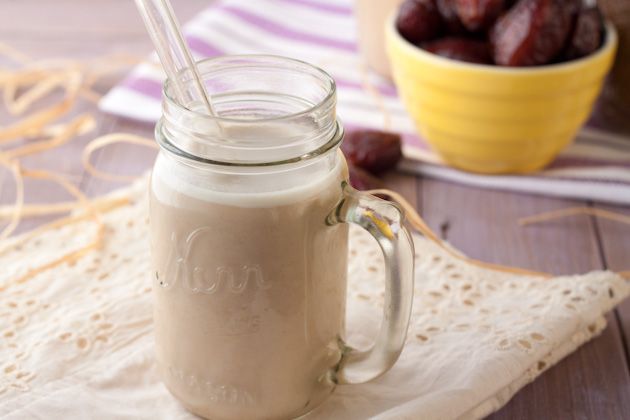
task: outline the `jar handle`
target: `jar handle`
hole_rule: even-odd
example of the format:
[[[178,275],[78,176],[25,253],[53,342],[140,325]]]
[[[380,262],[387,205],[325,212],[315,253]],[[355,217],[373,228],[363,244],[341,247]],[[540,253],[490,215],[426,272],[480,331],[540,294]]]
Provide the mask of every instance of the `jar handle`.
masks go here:
[[[343,191],[343,198],[329,218],[329,223],[350,223],[358,225],[369,232],[378,242],[385,258],[385,273],[386,277],[384,311],[379,333],[372,348],[366,351],[358,351],[343,343],[344,353],[335,376],[337,384],[357,384],[366,382],[376,378],[391,368],[398,358],[403,348],[406,339],[413,299],[414,247],[410,233],[404,226],[404,214],[397,205],[368,194],[357,191],[344,182]]]

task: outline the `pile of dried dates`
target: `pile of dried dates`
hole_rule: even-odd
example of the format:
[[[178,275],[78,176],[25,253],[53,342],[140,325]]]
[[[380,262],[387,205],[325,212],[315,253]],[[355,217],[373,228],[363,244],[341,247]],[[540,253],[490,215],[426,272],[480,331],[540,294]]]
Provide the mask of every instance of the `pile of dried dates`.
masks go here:
[[[402,157],[402,142],[399,134],[367,129],[365,130],[355,130],[347,133],[342,144],[341,148],[348,162],[350,177],[350,185],[359,190],[364,190],[380,188],[384,185],[377,177],[386,171],[395,167]]]
[[[405,39],[421,48],[438,55],[457,60],[481,64],[494,64],[504,66],[533,66],[568,61],[588,55],[601,47],[604,35],[604,26],[602,16],[597,6],[587,6],[583,0],[406,0],[401,6],[396,22],[398,31]]]

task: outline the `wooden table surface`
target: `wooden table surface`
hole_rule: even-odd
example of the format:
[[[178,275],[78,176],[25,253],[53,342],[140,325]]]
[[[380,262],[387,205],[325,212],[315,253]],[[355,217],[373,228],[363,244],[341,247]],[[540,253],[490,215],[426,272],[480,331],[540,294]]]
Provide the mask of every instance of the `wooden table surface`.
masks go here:
[[[590,202],[557,199],[472,188],[435,180],[400,174],[391,174],[386,177],[387,186],[404,194],[433,228],[460,250],[475,258],[560,274],[581,273],[596,269],[630,269],[630,226],[586,216],[573,217],[526,228],[517,227],[516,221],[519,217],[572,206],[592,206],[630,214],[630,209]],[[630,382],[628,344],[630,337],[630,300],[607,317],[608,327],[599,337],[586,344],[518,393],[504,408],[489,418],[496,419],[613,419],[630,418]],[[143,56],[150,51],[150,43],[131,0],[32,0],[6,1],[0,2],[0,40],[35,57],[94,57],[114,52],[125,52]],[[94,136],[82,137],[50,153],[29,157],[23,161],[27,168],[41,167],[76,175],[76,183],[91,196],[102,193],[121,185],[93,179],[84,173],[79,158],[82,147]],[[120,173],[141,173],[151,167],[155,152],[126,146],[114,146],[95,154],[94,161],[99,168]],[[123,131],[152,136],[152,127],[98,114],[95,105],[85,102],[72,115],[88,111],[98,116],[100,133]],[[62,190],[43,182],[27,181],[27,202],[57,201],[69,198]],[[211,2],[207,0],[178,0],[174,3],[181,20],[186,20]],[[0,172],[0,203],[9,203],[13,198],[13,187],[9,173]],[[26,230],[48,218],[24,221],[20,229]],[[98,86],[104,93],[115,81]],[[9,121],[7,115],[0,113],[0,124]]]

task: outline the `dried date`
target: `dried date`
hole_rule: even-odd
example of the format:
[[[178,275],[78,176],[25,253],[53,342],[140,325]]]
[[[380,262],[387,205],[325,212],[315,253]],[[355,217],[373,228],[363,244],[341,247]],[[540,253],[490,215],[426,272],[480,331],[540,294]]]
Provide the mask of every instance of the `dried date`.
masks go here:
[[[373,174],[378,174],[396,166],[402,157],[402,145],[401,138],[398,134],[382,132],[375,130],[357,130],[347,133],[341,147],[341,148],[350,163]]]
[[[466,29],[463,25],[458,16],[457,11],[456,0],[437,0],[436,2],[438,10],[441,16],[447,31],[450,35],[461,35],[466,33]]]
[[[499,16],[504,9],[505,5],[505,0],[455,0],[455,8],[460,21],[469,31],[479,31],[489,28]]]
[[[586,56],[597,50],[602,45],[603,31],[603,20],[599,9],[595,6],[581,10],[576,17],[573,31],[570,37],[564,54],[562,59],[570,60]]]
[[[565,44],[571,30],[573,17],[578,9],[580,0],[520,0],[507,13],[497,20],[490,33],[490,38],[494,54],[494,61],[498,64],[506,66],[529,66],[546,64],[552,61],[561,51]]]
[[[401,35],[410,42],[416,44],[436,38],[440,34],[442,27],[442,20],[434,0],[407,0],[402,5],[398,14],[396,24],[398,30]]]
[[[484,41],[480,41],[472,39],[457,37],[450,37],[428,42],[422,45],[423,49],[446,58],[473,63],[482,64],[493,64],[491,50],[489,44]]]
[[[349,171],[349,181],[351,186],[358,190],[363,191],[374,189],[379,189],[384,187],[384,183],[380,180],[366,171],[351,164],[348,165]]]

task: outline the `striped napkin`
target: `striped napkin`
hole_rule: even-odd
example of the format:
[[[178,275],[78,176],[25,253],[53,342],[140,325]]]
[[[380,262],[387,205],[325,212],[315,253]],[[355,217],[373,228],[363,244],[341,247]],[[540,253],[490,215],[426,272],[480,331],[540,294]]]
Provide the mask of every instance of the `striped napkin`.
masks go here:
[[[254,53],[284,55],[307,61],[325,68],[335,78],[338,88],[338,112],[347,129],[364,128],[382,129],[399,132],[403,135],[405,159],[401,165],[401,170],[475,186],[581,199],[630,204],[630,138],[621,137],[588,127],[582,130],[575,143],[562,152],[555,162],[543,171],[534,174],[518,176],[489,176],[466,173],[445,166],[423,139],[419,137],[398,96],[394,85],[389,81],[367,71],[358,54],[353,13],[351,0],[222,0],[214,3],[185,26],[186,36],[193,53],[199,58],[230,54]],[[164,77],[158,66],[147,63],[137,67],[126,80],[109,92],[100,103],[101,110],[112,114],[154,123],[160,117],[161,82]]]

